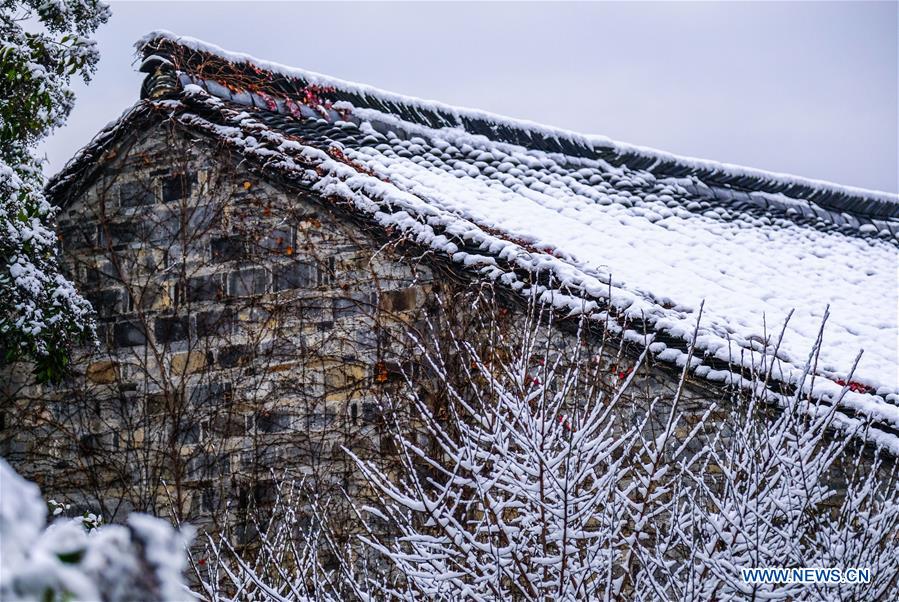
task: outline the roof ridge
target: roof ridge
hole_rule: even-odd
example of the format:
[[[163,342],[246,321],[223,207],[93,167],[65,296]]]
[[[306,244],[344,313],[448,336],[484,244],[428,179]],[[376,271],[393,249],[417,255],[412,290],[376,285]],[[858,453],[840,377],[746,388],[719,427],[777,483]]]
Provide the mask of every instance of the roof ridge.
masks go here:
[[[470,108],[460,107],[400,94],[257,58],[247,54],[232,52],[204,41],[159,29],[144,36],[134,46],[145,56],[160,53],[181,53],[181,68],[188,67],[185,50],[214,56],[228,63],[249,66],[257,79],[264,76],[267,82],[277,87],[284,84],[279,78],[306,86],[333,89],[328,94],[336,101],[348,101],[356,107],[373,109],[398,115],[405,120],[434,128],[454,127],[498,141],[575,156],[604,160],[614,165],[645,170],[661,177],[683,177],[693,175],[707,182],[734,189],[786,195],[812,201],[827,209],[873,217],[899,218],[899,194],[842,185],[828,181],[678,155],[648,147],[619,142],[600,135],[590,135]]]

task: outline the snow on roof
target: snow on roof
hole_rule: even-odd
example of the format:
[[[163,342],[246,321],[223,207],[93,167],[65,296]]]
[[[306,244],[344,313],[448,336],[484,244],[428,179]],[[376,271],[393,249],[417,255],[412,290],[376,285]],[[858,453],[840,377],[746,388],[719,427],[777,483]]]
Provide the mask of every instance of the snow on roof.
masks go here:
[[[279,172],[328,198],[341,199],[377,223],[410,237],[466,268],[518,290],[534,290],[567,311],[589,310],[627,339],[648,345],[657,359],[683,365],[701,303],[705,303],[696,341],[695,375],[719,382],[741,382],[748,371],[774,365],[773,376],[781,384],[800,386],[822,400],[840,400],[842,427],[855,428],[870,418],[878,425],[867,435],[899,454],[899,382],[897,350],[897,267],[899,263],[899,200],[895,195],[671,155],[484,113],[406,97],[233,53],[194,39],[157,31],[138,43],[144,53],[171,59],[185,87],[178,101],[155,102],[183,124],[238,148],[249,160]],[[814,380],[805,377],[804,368],[827,312],[829,316]],[[536,285],[520,277],[521,272],[549,276]],[[50,187],[70,181],[71,166]],[[851,379],[849,374],[859,350],[865,351]],[[789,316],[782,344],[774,348],[781,328]]]
[[[663,166],[685,172],[700,171],[736,180],[743,178],[767,184],[773,188],[800,188],[817,195],[832,194],[837,197],[862,199],[884,205],[892,217],[899,217],[899,198],[895,194],[836,184],[831,182],[690,157],[676,155],[652,148],[619,142],[600,135],[587,135],[526,120],[511,118],[476,109],[456,107],[439,102],[395,93],[302,69],[256,58],[250,55],[226,50],[208,42],[162,30],[149,32],[134,45],[148,56],[153,54],[151,49],[167,42],[179,47],[198,51],[224,59],[233,64],[252,66],[256,70],[261,70],[317,86],[332,88],[374,107],[402,108],[417,112],[428,121],[437,121],[444,125],[454,125],[466,128],[472,124],[485,123],[492,126],[494,135],[502,138],[503,130],[525,133],[568,143],[569,150],[585,149],[592,153],[600,153],[641,160],[645,167],[657,168]]]

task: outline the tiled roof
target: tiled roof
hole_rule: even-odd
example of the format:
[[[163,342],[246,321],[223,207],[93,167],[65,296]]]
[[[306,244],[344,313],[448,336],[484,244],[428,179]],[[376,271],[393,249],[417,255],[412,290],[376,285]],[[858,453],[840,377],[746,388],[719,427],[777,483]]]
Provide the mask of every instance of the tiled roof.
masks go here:
[[[899,453],[899,385],[897,381],[897,266],[899,262],[899,199],[894,195],[676,156],[491,115],[392,94],[228,52],[195,40],[158,32],[144,39],[139,48],[156,63],[171,62],[183,90],[168,100],[142,101],[71,161],[49,187],[50,194],[63,199],[94,165],[104,148],[139,121],[164,116],[240,151],[250,162],[290,182],[348,206],[367,219],[428,248],[460,266],[523,293],[536,291],[567,312],[593,311],[595,319],[650,351],[660,361],[683,364],[701,303],[705,301],[693,362],[695,375],[719,382],[739,382],[749,371],[774,365],[772,398],[800,386],[824,401],[841,398],[838,421],[848,429],[867,423],[868,437]],[[829,304],[829,317],[814,380],[805,376],[804,368]],[[792,310],[781,345],[775,349],[782,324]],[[866,351],[850,379],[854,358],[862,347]]]

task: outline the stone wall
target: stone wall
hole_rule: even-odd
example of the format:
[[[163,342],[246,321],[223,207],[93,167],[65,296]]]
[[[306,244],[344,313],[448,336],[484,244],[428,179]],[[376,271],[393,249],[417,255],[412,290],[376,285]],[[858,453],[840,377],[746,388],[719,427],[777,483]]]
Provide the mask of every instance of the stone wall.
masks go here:
[[[191,141],[162,125],[117,150],[101,177],[65,209],[59,220],[65,258],[72,277],[97,310],[100,348],[80,350],[74,362],[75,377],[60,386],[37,386],[21,371],[5,384],[7,396],[16,400],[4,410],[4,439],[4,452],[51,495],[74,499],[109,517],[134,508],[166,513],[170,504],[183,517],[220,514],[226,501],[265,495],[270,470],[292,465],[317,478],[349,480],[339,446],[378,448],[377,403],[405,359],[403,329],[414,320],[429,295],[434,275],[424,264],[403,260],[301,193],[282,191],[241,167],[227,155]]]

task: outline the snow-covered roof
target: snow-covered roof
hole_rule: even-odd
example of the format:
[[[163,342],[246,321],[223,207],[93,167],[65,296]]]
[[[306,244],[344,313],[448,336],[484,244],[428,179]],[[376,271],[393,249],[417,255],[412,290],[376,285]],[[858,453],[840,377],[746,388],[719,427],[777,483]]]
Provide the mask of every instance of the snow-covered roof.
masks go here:
[[[405,236],[466,269],[522,292],[534,286],[562,310],[592,310],[596,319],[637,344],[648,344],[656,359],[682,365],[704,300],[693,363],[695,375],[719,382],[743,382],[751,370],[772,366],[773,398],[800,385],[824,401],[842,398],[838,422],[849,429],[866,424],[869,437],[899,454],[899,361],[897,357],[897,268],[899,264],[899,199],[896,195],[689,158],[387,92],[264,61],[166,32],[154,32],[137,44],[143,53],[172,61],[183,88],[178,97],[140,103],[102,133],[50,183],[49,192],[59,200],[113,139],[137,120],[161,114],[240,151],[253,164],[350,208],[398,236]],[[829,306],[829,317],[812,379],[803,372]],[[781,345],[775,349],[782,325],[790,315]],[[853,362],[861,349],[865,352],[851,377]]]

